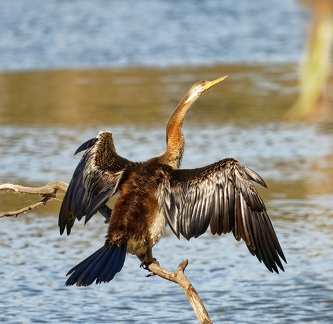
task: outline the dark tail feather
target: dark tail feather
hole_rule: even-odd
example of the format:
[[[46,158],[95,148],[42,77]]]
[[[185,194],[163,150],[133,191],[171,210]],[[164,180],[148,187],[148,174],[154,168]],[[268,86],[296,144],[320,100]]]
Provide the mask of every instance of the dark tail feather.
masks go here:
[[[112,280],[115,275],[122,269],[125,260],[126,252],[126,244],[120,246],[114,245],[105,245],[80,263],[71,269],[66,275],[71,275],[66,282],[66,286],[74,285],[75,284],[78,286],[87,286],[92,284],[96,279],[96,284],[104,282],[108,282]]]

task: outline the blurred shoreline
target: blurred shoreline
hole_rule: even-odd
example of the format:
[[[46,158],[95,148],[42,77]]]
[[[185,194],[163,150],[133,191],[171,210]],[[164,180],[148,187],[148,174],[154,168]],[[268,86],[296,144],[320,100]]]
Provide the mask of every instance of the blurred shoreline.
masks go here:
[[[221,65],[193,67],[153,68],[82,69],[38,70],[0,73],[0,124],[47,126],[67,126],[71,127],[104,123],[113,124],[121,124],[164,125],[170,114],[193,83],[204,79],[212,79],[225,75],[230,75],[221,85],[203,96],[196,102],[196,114],[190,114],[188,123],[194,121],[218,123],[233,122],[257,123],[281,119],[297,96],[297,64],[281,64]]]

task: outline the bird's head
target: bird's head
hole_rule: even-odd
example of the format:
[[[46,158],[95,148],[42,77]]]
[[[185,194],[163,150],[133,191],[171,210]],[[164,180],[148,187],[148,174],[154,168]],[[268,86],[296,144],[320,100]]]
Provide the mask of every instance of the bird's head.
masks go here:
[[[223,76],[225,77],[221,77],[212,81],[200,81],[194,84],[191,88],[188,93],[188,98],[186,99],[187,103],[188,101],[192,101],[196,99],[202,94],[210,89],[210,88],[224,80],[228,76]]]

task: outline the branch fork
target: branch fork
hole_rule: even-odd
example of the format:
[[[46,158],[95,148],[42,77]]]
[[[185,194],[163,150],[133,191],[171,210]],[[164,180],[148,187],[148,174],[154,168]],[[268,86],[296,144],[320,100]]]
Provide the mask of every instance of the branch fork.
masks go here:
[[[28,212],[36,209],[41,206],[46,204],[50,200],[55,199],[58,190],[62,191],[66,191],[68,184],[64,182],[59,181],[55,182],[51,182],[41,187],[28,187],[16,184],[8,183],[0,183],[0,191],[8,191],[12,190],[16,193],[35,194],[38,194],[42,196],[42,198],[39,202],[29,205],[17,210],[7,212],[0,214],[0,218],[5,217],[10,217],[14,216],[16,217],[20,214],[24,214]]]

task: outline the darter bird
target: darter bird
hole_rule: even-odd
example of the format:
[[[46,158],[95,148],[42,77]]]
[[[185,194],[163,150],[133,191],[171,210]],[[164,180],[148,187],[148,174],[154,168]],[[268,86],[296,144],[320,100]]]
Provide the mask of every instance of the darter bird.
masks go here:
[[[70,270],[66,285],[87,286],[96,283],[109,282],[122,269],[127,253],[136,254],[141,261],[141,265],[147,266],[153,261],[152,248],[160,238],[167,224],[179,239],[181,235],[187,239],[200,236],[210,227],[212,234],[232,233],[237,240],[243,239],[250,253],[258,258],[272,272],[279,272],[278,268],[284,271],[281,260],[286,260],[263,202],[253,184],[255,182],[266,187],[264,180],[255,172],[232,158],[226,158],[210,165],[194,169],[179,169],[184,152],[184,137],[182,131],[182,126],[187,112],[194,102],[205,92],[226,78],[222,77],[212,81],[200,81],[193,85],[171,115],[166,126],[166,152],[143,162],[133,162],[117,155],[111,132],[100,132],[97,137],[86,142],[79,147],[75,154],[81,151],[85,152],[76,169],[64,197],[59,216],[59,226],[61,235],[66,229],[68,236],[76,219],[81,220],[85,215],[85,224],[98,210],[110,222],[105,242],[101,248]],[[112,211],[107,205],[108,199],[119,191],[119,196]]]

